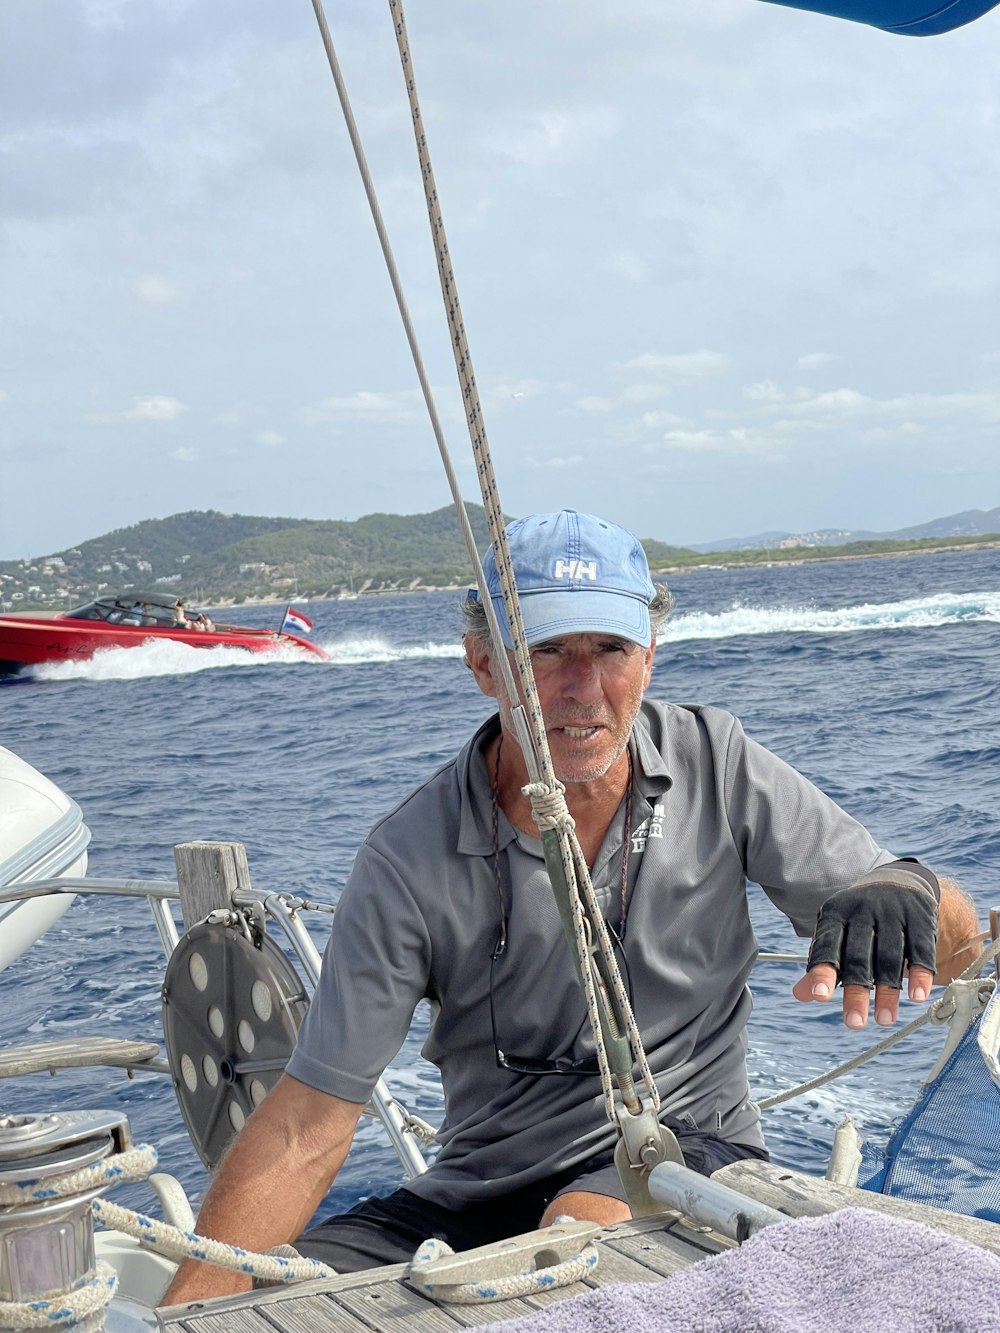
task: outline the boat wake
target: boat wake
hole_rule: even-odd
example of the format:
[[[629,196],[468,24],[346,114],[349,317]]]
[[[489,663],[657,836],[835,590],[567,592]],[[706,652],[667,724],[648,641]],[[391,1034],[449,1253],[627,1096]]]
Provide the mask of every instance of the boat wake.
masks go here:
[[[722,639],[739,636],[785,633],[847,634],[874,630],[923,629],[981,621],[1000,622],[1000,592],[988,591],[969,593],[948,593],[884,603],[852,605],[836,609],[821,609],[809,606],[788,606],[766,607],[736,604],[726,612],[681,614],[672,619],[659,637],[659,642],[679,642],[694,639]]]
[[[327,643],[321,645],[336,665],[382,664],[408,660],[421,660],[459,658],[463,657],[463,648],[458,641],[435,643],[427,641],[420,644],[406,645],[394,644],[378,636],[360,636]]]
[[[163,676],[182,675],[226,668],[256,668],[276,665],[301,665],[305,662],[323,664],[321,659],[286,645],[276,645],[273,651],[253,653],[234,647],[221,645],[211,648],[195,648],[183,643],[165,640],[151,640],[136,647],[102,649],[88,660],[47,663],[28,668],[22,673],[32,679],[45,682],[129,680]]]
[[[914,630],[985,621],[1000,624],[1000,591],[945,593],[893,602],[857,604],[836,609],[824,609],[813,606],[762,606],[735,604],[723,612],[695,612],[674,616],[660,636],[660,643],[797,633],[832,635],[871,631]],[[26,670],[27,677],[44,682],[129,680],[237,668],[244,670],[279,665],[317,664],[322,661],[284,644],[267,653],[249,653],[234,647],[195,648],[175,641],[150,641],[138,647],[103,649],[88,660],[44,664]],[[352,635],[321,643],[333,666],[354,666],[462,658],[463,650],[458,640],[400,644],[378,635]]]

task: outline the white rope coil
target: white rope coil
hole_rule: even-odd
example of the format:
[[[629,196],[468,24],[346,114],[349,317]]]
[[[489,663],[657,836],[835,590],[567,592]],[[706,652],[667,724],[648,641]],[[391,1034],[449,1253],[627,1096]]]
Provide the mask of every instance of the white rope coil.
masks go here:
[[[143,1246],[178,1262],[190,1258],[266,1280],[286,1283],[337,1276],[335,1271],[318,1260],[301,1257],[291,1259],[276,1255],[259,1254],[192,1232],[184,1232],[169,1224],[103,1200],[95,1200],[92,1205],[95,1218],[105,1226],[131,1236]]]
[[[113,1267],[99,1260],[94,1269],[83,1277],[73,1290],[48,1297],[39,1297],[25,1302],[0,1302],[0,1328],[29,1329],[75,1325],[91,1317],[109,1304],[117,1291],[118,1279]]]
[[[158,1163],[158,1154],[151,1144],[140,1144],[71,1173],[49,1178],[40,1178],[20,1184],[12,1183],[0,1184],[0,1206],[9,1206],[85,1194],[89,1190],[116,1183],[127,1183],[145,1179]]]
[[[595,1241],[590,1241],[576,1256],[549,1267],[468,1283],[440,1283],[428,1282],[411,1272],[408,1281],[425,1295],[436,1300],[464,1304],[476,1304],[525,1297],[567,1286],[582,1280],[598,1264],[598,1253]],[[454,1253],[450,1246],[435,1237],[423,1242],[414,1257],[414,1264],[427,1263]]]

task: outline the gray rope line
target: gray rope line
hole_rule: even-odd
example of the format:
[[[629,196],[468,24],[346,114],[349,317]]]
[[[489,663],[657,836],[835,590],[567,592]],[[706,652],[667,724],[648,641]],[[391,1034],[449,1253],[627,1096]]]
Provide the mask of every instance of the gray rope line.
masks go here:
[[[932,1003],[918,1016],[902,1028],[884,1038],[866,1051],[835,1067],[822,1075],[767,1098],[761,1099],[756,1103],[761,1110],[765,1110],[820,1087],[854,1070],[932,1021],[947,1021],[940,1018],[941,1011],[948,999],[946,992]],[[985,965],[1000,954],[1000,940],[991,943],[955,980],[970,980],[977,976]]]
[[[449,249],[417,93],[402,0],[389,0],[411,113],[444,305],[452,338],[453,353],[503,598],[511,630],[515,661],[528,717],[538,779],[529,784],[533,816],[541,829],[552,801],[564,802],[557,785],[522,620],[518,596],[504,528],[502,508]],[[617,999],[627,1017],[627,1029],[637,1063],[644,1069],[651,1095],[659,1101],[610,940],[590,883],[589,871],[567,814],[556,825],[574,920],[578,960],[596,1046],[609,1119],[616,1124],[611,1077],[598,1014],[593,959],[589,946],[590,932],[581,926],[585,912],[606,959],[606,966]],[[622,1086],[623,1097],[634,1102],[634,1093]],[[481,584],[481,597],[489,605],[488,590]],[[531,774],[533,758],[526,751],[525,760]],[[583,904],[578,885],[583,885]],[[631,1083],[627,1074],[622,1085]]]

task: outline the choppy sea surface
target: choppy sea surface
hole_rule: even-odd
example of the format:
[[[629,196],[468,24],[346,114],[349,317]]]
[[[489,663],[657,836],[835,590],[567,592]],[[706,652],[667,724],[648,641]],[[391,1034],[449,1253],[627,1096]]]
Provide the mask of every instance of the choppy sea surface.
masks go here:
[[[490,708],[461,662],[456,594],[414,594],[311,604],[305,609],[332,661],[266,660],[229,649],[207,651],[166,644],[108,652],[88,663],[58,665],[0,686],[0,740],[79,801],[92,832],[90,875],[172,879],[174,844],[200,838],[244,841],[255,884],[334,903],[369,824],[454,752]],[[1000,896],[1000,550],[739,569],[703,568],[670,578],[678,606],[658,649],[651,695],[726,707],[740,715],[748,732],[807,774],[900,855],[913,854],[960,879],[984,915]],[[41,941],[0,975],[0,1042],[7,1044],[82,1033],[159,1039],[162,954],[143,903],[78,901]],[[764,1124],[774,1156],[804,1170],[823,1170],[836,1123],[849,1110],[866,1136],[880,1140],[909,1105],[938,1048],[941,1034],[927,1027],[844,1080],[767,1113]],[[788,964],[759,964],[752,979],[756,1007],[749,1032],[751,1087],[762,1098],[820,1072],[873,1043],[883,1031],[847,1032],[832,1007],[798,1005],[788,994],[799,970]],[[206,1184],[166,1079],[100,1070],[0,1084],[0,1111],[114,1106],[128,1111],[136,1139],[157,1144],[163,1164],[197,1196]],[[338,1205],[395,1186],[401,1177],[396,1159],[374,1122],[366,1122],[332,1196]],[[420,1014],[388,1080],[408,1107],[434,1122],[441,1104],[434,1073],[418,1056],[427,1016]],[[753,887],[755,925],[762,950],[802,950],[787,923]],[[238,613],[244,623],[275,625],[282,609],[258,606]],[[321,946],[330,918],[317,917],[314,931]]]

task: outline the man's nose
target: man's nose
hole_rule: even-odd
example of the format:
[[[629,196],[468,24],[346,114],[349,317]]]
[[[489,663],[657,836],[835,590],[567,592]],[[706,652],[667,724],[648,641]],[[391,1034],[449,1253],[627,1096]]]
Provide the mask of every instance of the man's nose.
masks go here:
[[[565,693],[571,697],[582,702],[587,702],[602,697],[601,675],[597,661],[590,655],[581,655],[570,659],[566,666],[563,683]]]

